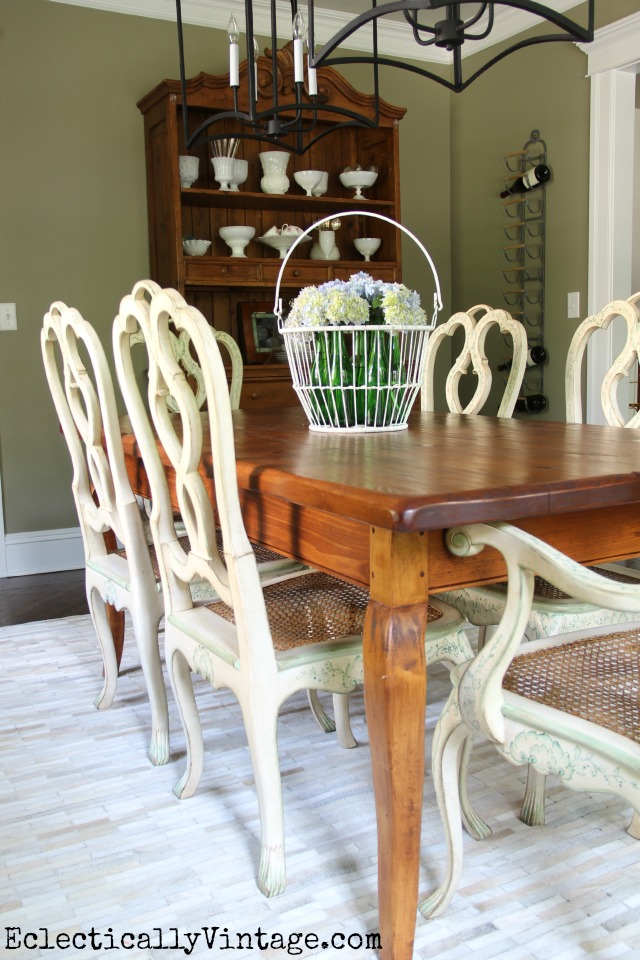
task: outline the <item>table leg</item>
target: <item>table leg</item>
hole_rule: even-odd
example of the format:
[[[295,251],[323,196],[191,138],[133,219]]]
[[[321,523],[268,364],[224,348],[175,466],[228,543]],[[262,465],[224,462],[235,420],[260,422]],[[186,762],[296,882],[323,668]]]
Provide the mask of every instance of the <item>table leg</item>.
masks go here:
[[[119,611],[113,606],[107,603],[106,608],[107,618],[112,634],[118,669],[120,668],[123,653],[125,624],[125,614],[124,610]]]
[[[106,610],[108,622],[111,630],[116,656],[117,666],[119,670],[123,653],[125,625],[125,614],[124,609],[120,611],[110,604],[106,604]],[[117,542],[116,537],[113,531],[109,529],[103,535],[106,548],[109,553],[117,551]]]
[[[383,960],[408,960],[412,959],[418,897],[418,880],[424,768],[424,732],[426,693],[426,670],[424,640],[427,621],[427,536],[423,534],[399,534],[373,527],[370,539],[370,602],[365,623],[364,649],[365,700],[372,759],[378,835],[378,870],[380,931]]]

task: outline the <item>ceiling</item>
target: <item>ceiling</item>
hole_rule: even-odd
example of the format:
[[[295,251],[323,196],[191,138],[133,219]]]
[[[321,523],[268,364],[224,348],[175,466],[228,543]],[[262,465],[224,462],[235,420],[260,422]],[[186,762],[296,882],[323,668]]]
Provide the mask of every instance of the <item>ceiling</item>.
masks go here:
[[[435,47],[419,47],[413,40],[411,31],[401,15],[381,17],[378,22],[378,44],[380,51],[389,56],[435,63],[449,63],[452,55]],[[182,20],[186,23],[226,30],[230,14],[233,13],[241,26],[244,22],[244,0],[182,0]],[[370,0],[317,0],[315,9],[316,33],[316,46],[328,40],[354,16],[371,8]],[[50,0],[50,1],[139,16],[170,20],[176,20],[175,0]],[[536,16],[511,8],[502,8],[499,0],[496,4],[495,24],[490,36],[484,40],[463,45],[462,56],[478,52],[494,44],[507,39],[540,22]],[[270,0],[253,0],[254,20],[256,35],[270,36]],[[349,38],[349,49],[369,52],[371,48],[371,27],[363,27]],[[290,39],[290,3],[279,2],[278,37],[283,40]],[[578,0],[555,0],[549,4],[556,12],[563,13],[579,5]],[[425,23],[442,19],[442,10],[428,14],[420,13],[420,20]],[[467,2],[465,16],[478,9],[478,3]],[[300,6],[304,14],[307,4],[301,0]]]

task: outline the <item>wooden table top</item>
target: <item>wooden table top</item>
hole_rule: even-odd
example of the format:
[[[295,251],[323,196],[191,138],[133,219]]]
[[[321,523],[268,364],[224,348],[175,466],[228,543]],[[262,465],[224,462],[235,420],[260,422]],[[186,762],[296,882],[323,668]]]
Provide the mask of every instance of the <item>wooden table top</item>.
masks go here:
[[[303,410],[296,408],[233,411],[239,488],[286,498],[290,502],[397,531],[434,530],[465,522],[520,519],[640,501],[640,434],[618,428],[452,414],[414,413],[408,430],[365,434],[323,434],[309,430]],[[205,430],[203,464],[208,474],[210,466],[210,439]],[[134,438],[124,436],[125,454],[134,452]],[[127,420],[123,417],[122,430],[127,433]]]

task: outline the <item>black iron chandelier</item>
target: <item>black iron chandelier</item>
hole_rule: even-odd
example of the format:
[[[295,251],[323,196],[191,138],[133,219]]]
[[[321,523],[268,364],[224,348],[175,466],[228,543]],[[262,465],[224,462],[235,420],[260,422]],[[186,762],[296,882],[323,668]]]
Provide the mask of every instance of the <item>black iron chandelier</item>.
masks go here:
[[[444,0],[397,0],[379,5],[372,0],[370,9],[352,19],[316,50],[315,0],[308,0],[306,18],[297,0],[280,3],[270,0],[271,47],[264,52],[271,60],[272,87],[268,104],[263,107],[264,91],[258,91],[258,45],[255,37],[253,0],[245,0],[246,87],[242,92],[239,50],[240,30],[234,14],[229,20],[229,83],[233,92],[234,108],[212,115],[192,131],[189,126],[182,20],[181,0],[176,1],[185,142],[186,150],[201,142],[226,140],[231,135],[223,130],[225,120],[234,122],[233,138],[263,141],[302,154],[320,138],[341,125],[376,127],[379,122],[379,66],[402,69],[434,81],[455,92],[461,92],[492,66],[515,51],[544,42],[591,42],[594,34],[594,0],[588,0],[587,25],[583,26],[546,5],[530,0],[505,0],[451,3]],[[463,79],[462,48],[465,42],[487,39],[494,28],[496,8],[510,8],[534,15],[557,28],[557,32],[539,35],[518,41],[491,58],[467,77]],[[418,47],[437,47],[452,53],[453,80],[411,63],[379,54],[377,20],[391,14],[402,14]],[[367,64],[373,67],[373,110],[366,114],[332,104],[318,92],[317,69],[322,66],[335,66],[343,64]],[[278,75],[278,8],[286,8],[291,34],[293,77],[287,97],[280,96],[276,79]],[[371,52],[364,55],[339,50],[355,32],[368,25],[371,29]],[[422,23],[419,16],[443,10],[443,19]]]

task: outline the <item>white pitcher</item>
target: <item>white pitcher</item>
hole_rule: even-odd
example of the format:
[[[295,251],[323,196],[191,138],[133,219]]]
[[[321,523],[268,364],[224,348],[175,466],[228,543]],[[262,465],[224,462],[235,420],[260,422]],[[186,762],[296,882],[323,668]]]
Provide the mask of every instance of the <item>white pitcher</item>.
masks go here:
[[[290,156],[289,152],[273,150],[275,151],[264,151],[259,153],[260,162],[261,162],[264,174],[261,180],[261,187],[262,191],[268,194],[284,194],[288,191],[290,184],[289,178],[285,175]]]

